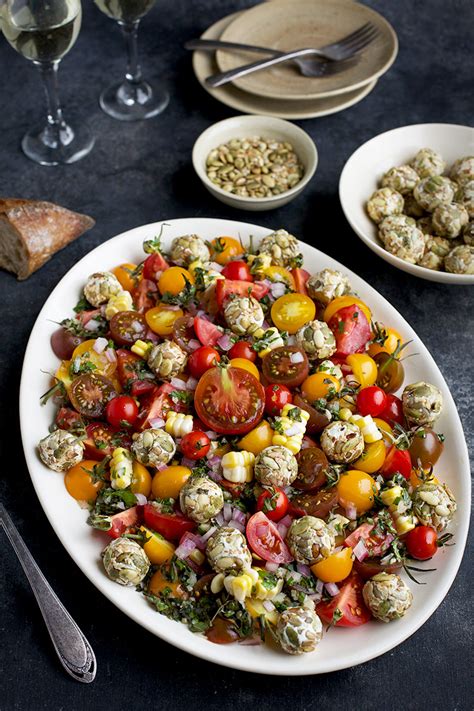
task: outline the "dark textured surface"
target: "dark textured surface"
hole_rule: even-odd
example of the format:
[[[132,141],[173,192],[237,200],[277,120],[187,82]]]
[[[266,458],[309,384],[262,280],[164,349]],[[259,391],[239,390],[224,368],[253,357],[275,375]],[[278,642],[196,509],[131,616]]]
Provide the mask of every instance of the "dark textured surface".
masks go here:
[[[141,629],[103,598],[76,567],[55,536],[39,506],[26,471],[20,442],[17,402],[21,360],[30,331],[40,307],[61,276],[90,249],[120,231],[158,219],[199,215],[252,221],[252,215],[227,209],[211,198],[193,175],[189,155],[197,134],[213,122],[234,114],[208,97],[193,79],[189,56],[180,49],[184,40],[196,36],[217,18],[253,3],[236,0],[160,0],[142,26],[141,47],[147,75],[167,83],[172,99],[166,114],[143,124],[121,124],[102,114],[96,100],[101,88],[120,74],[124,58],[117,29],[86,0],[83,27],[76,46],[62,64],[62,94],[68,115],[89,121],[98,138],[94,151],[84,161],[66,168],[41,168],[28,161],[18,149],[21,136],[43,107],[36,71],[2,41],[0,45],[0,161],[0,194],[51,200],[96,217],[97,227],[65,250],[26,282],[17,283],[12,276],[0,272],[2,301],[1,400],[2,463],[0,493],[38,563],[95,648],[100,671],[93,685],[85,688],[66,677],[59,667],[38,611],[12,551],[5,546],[1,575],[0,709],[10,709],[197,708],[328,708],[334,704],[339,709],[472,709],[471,661],[472,627],[470,610],[472,546],[447,598],[421,630],[391,653],[358,667],[329,675],[299,679],[265,678],[216,667],[182,653]],[[318,143],[320,161],[317,176],[302,198],[276,212],[259,214],[254,220],[268,226],[283,226],[347,264],[374,285],[409,320],[436,359],[457,402],[467,436],[473,432],[471,369],[474,296],[472,287],[447,287],[410,277],[377,258],[353,235],[343,219],[337,196],[338,176],[346,159],[358,145],[380,132],[404,124],[437,121],[468,124],[474,113],[472,90],[472,0],[428,0],[424,2],[371,0],[370,4],[391,20],[400,37],[400,54],[395,65],[364,102],[341,114],[302,123]]]

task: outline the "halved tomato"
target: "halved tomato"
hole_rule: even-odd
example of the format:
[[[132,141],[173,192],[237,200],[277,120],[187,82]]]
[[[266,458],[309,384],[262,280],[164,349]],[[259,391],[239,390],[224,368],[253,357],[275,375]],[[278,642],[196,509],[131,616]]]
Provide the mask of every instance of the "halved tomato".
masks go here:
[[[146,280],[150,280],[157,281],[159,278],[162,272],[169,268],[169,265],[162,255],[158,252],[150,254],[145,260],[143,264],[143,278]]]
[[[293,558],[287,546],[275,525],[272,523],[264,513],[260,511],[254,514],[249,520],[246,527],[246,535],[250,546],[253,551],[264,560],[272,563],[283,564],[291,562]]]
[[[77,412],[67,407],[61,407],[58,411],[56,415],[55,422],[58,428],[68,431],[81,429],[84,425],[81,415]]]
[[[194,318],[188,315],[184,315],[176,320],[173,325],[173,333],[172,338],[180,347],[188,353],[192,353],[195,349],[188,344],[196,339],[194,328]]]
[[[354,569],[364,580],[368,579],[379,573],[386,573],[390,574],[397,573],[403,566],[402,562],[396,561],[393,563],[382,563],[380,558],[375,557],[373,558],[367,558],[362,561],[357,560],[357,557],[354,561]]]
[[[298,517],[308,515],[324,519],[329,513],[338,503],[337,489],[333,487],[329,489],[323,489],[315,493],[310,493],[298,494],[291,500],[289,510],[290,515]]]
[[[147,368],[144,359],[138,355],[124,349],[116,349],[117,365],[117,372],[120,383],[124,389],[128,389],[132,383],[136,381],[149,380],[154,381],[153,375]],[[145,373],[148,377],[144,378]]]
[[[186,531],[191,531],[196,528],[196,524],[191,520],[178,513],[169,514],[161,513],[159,509],[152,504],[147,503],[144,506],[143,512],[145,525],[151,529],[159,533],[168,540],[179,540]]]
[[[111,456],[115,447],[123,447],[127,449],[131,447],[131,435],[125,432],[119,432],[110,425],[105,423],[97,422],[87,425],[86,430],[87,437],[84,441],[85,455],[88,458],[100,461],[106,456]]]
[[[166,413],[170,410],[186,412],[188,408],[180,401],[175,401],[171,395],[176,389],[168,383],[165,383],[158,387],[156,386],[150,394],[143,397],[140,403],[140,409],[139,414],[134,426],[138,430],[143,430],[152,426],[151,422],[155,419],[159,418],[166,419]]]
[[[314,491],[323,487],[327,482],[327,472],[329,468],[329,462],[323,451],[317,447],[309,447],[299,452],[297,456],[298,466],[298,475],[293,484],[294,487],[303,491]]]
[[[223,334],[223,331],[216,325],[209,321],[197,316],[194,319],[194,329],[197,337],[201,344],[207,346],[215,346]]]
[[[290,388],[299,386],[307,377],[309,370],[309,362],[305,352],[302,349],[295,346],[281,346],[274,349],[264,356],[262,363],[262,368],[264,376],[269,383],[283,384]]]
[[[87,373],[74,378],[69,393],[70,400],[74,407],[80,414],[93,418],[101,417],[105,410],[107,403],[116,395],[116,391],[112,382],[107,378],[101,375],[93,373]]]
[[[145,338],[148,330],[147,324],[143,316],[135,311],[120,311],[111,318],[109,325],[111,335],[116,344],[121,345],[132,345],[137,340]]]
[[[225,279],[219,279],[216,283],[215,293],[219,309],[221,310],[227,298],[232,294],[242,297],[251,295],[258,300],[262,299],[269,291],[269,287],[262,282],[251,282]]]
[[[359,306],[354,304],[341,309],[334,314],[328,323],[329,327],[333,332],[336,340],[337,350],[337,355],[344,356],[355,353],[362,350],[371,337],[371,331],[370,324],[364,312]]]
[[[359,626],[368,622],[371,618],[371,614],[364,602],[362,594],[363,580],[354,571],[346,580],[341,583],[339,593],[329,600],[319,602],[316,607],[316,611],[320,618],[326,623],[341,627],[352,627]]]
[[[156,282],[146,278],[143,278],[132,292],[133,301],[137,311],[142,314],[156,305],[156,303],[158,288]]]
[[[133,506],[131,508],[113,515],[110,517],[111,527],[106,533],[113,538],[119,538],[126,532],[140,523],[142,519],[142,506]]]
[[[363,540],[366,549],[370,557],[375,557],[382,556],[389,547],[393,539],[393,535],[389,533],[377,533],[375,524],[363,523],[344,540],[344,546],[351,547],[353,551],[359,541]]]
[[[263,416],[265,401],[265,394],[264,389],[254,375],[240,368],[218,366],[209,369],[202,375],[196,388],[194,402],[197,414],[207,428],[223,434],[244,434],[253,429]]]
[[[328,424],[331,420],[330,414],[318,410],[307,402],[306,400],[297,393],[294,397],[294,404],[307,412],[310,416],[306,426],[306,432],[310,434],[320,433]]]

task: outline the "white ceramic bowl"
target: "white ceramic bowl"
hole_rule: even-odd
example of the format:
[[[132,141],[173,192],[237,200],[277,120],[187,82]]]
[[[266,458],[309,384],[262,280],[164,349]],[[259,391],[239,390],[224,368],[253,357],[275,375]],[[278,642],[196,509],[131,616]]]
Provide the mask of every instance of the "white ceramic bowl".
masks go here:
[[[225,204],[242,210],[255,211],[271,210],[285,205],[301,193],[312,178],[316,170],[318,159],[318,155],[315,143],[307,133],[297,126],[285,120],[266,116],[258,116],[240,115],[213,124],[200,135],[193,147],[192,158],[194,168],[201,181],[211,194]],[[291,143],[295,151],[304,167],[304,175],[298,184],[284,193],[266,198],[248,198],[232,194],[216,186],[208,177],[206,171],[206,160],[209,154],[214,148],[235,138],[247,138],[255,136]]]
[[[431,270],[417,265],[413,265],[386,251],[377,237],[377,228],[367,215],[365,208],[366,202],[377,188],[384,173],[392,167],[404,164],[410,161],[420,148],[429,147],[439,152],[446,161],[448,169],[457,158],[474,154],[474,129],[466,126],[450,124],[419,124],[394,129],[374,137],[356,150],[346,163],[340,177],[339,194],[341,205],[347,220],[355,232],[368,247],[390,264],[411,274],[432,281],[454,284],[474,284],[474,275],[460,275]]]

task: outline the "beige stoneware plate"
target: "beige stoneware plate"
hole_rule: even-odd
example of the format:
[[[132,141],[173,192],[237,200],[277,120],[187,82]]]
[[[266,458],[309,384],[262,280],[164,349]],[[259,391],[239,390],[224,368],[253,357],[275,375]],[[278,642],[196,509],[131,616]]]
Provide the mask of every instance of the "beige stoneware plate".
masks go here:
[[[397,56],[398,44],[396,33],[388,22],[378,13],[364,5],[348,0],[275,0],[258,5],[240,14],[221,35],[222,40],[270,47],[285,51],[308,47],[319,47],[338,40],[368,22],[376,26],[380,36],[362,52],[356,65],[336,75],[318,78],[310,78],[302,76],[295,65],[290,62],[237,79],[233,83],[238,88],[261,97],[291,100],[306,100],[333,96],[358,89],[375,80],[388,70]],[[261,59],[261,55],[249,54],[243,55],[220,51],[216,55],[219,70],[226,71],[256,59]]]
[[[250,94],[230,84],[217,89],[210,89],[205,83],[205,78],[219,70],[212,53],[196,50],[193,55],[193,68],[196,78],[204,89],[217,100],[224,104],[241,112],[250,114],[263,115],[292,120],[298,120],[321,117],[339,112],[352,106],[360,101],[372,91],[376,84],[376,80],[359,89],[335,96],[326,98],[301,101],[289,101],[265,98]],[[233,20],[243,13],[238,12],[221,19],[206,30],[202,37],[206,39],[220,39],[223,31]]]

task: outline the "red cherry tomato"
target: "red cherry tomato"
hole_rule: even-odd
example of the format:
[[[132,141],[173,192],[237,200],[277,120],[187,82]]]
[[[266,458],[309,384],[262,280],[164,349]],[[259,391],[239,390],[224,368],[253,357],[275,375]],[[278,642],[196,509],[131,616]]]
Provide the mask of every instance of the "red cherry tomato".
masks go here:
[[[142,314],[157,305],[156,304],[158,289],[156,282],[153,280],[143,278],[132,292],[133,301],[137,311]]]
[[[318,603],[316,607],[316,612],[324,622],[342,627],[352,627],[359,626],[368,622],[371,618],[371,614],[364,602],[362,594],[363,581],[356,573],[352,573],[348,578],[339,585],[339,593],[330,600]]]
[[[333,332],[336,340],[337,350],[337,355],[344,356],[361,351],[369,340],[371,336],[371,330],[370,325],[365,314],[356,304],[342,308],[336,312],[329,321],[328,325]]]
[[[69,431],[77,429],[84,426],[82,418],[80,414],[74,410],[70,408],[65,407],[61,407],[58,411],[56,415],[55,422],[58,428]]]
[[[387,399],[385,407],[378,416],[389,424],[397,423],[403,425],[404,421],[403,407],[401,399],[396,396],[391,394],[387,394]]]
[[[162,272],[169,268],[169,265],[160,253],[155,253],[149,255],[145,260],[143,266],[143,270],[142,274],[144,279],[157,281],[159,278]]]
[[[370,386],[360,390],[357,396],[357,411],[363,416],[371,415],[373,417],[377,417],[384,409],[387,403],[387,395],[384,390],[376,386]]]
[[[357,544],[362,539],[370,557],[376,557],[383,556],[384,552],[388,549],[393,538],[392,534],[378,533],[374,533],[375,528],[375,524],[367,523],[363,523],[344,540],[344,545],[354,549]]]
[[[280,521],[286,514],[288,509],[289,501],[287,496],[283,490],[277,487],[272,487],[274,488],[264,490],[257,500],[257,511],[261,511],[272,521]]]
[[[139,413],[139,410],[134,398],[126,395],[119,395],[109,402],[106,407],[105,412],[107,421],[114,427],[120,428],[134,425]]]
[[[184,456],[189,459],[196,460],[203,458],[208,454],[210,447],[210,439],[204,432],[195,430],[183,436],[181,443],[181,449]]]
[[[249,520],[246,527],[246,535],[250,546],[253,551],[264,560],[273,563],[282,564],[291,562],[293,558],[282,537],[275,526],[263,512],[259,511],[252,516]]]
[[[380,470],[380,472],[384,478],[388,479],[392,478],[395,473],[400,473],[405,479],[409,480],[412,468],[411,458],[408,450],[402,450],[393,445],[388,451],[384,462]]]
[[[115,538],[119,538],[131,528],[136,526],[141,522],[142,516],[142,506],[133,506],[133,507],[122,512],[115,514],[110,517],[111,527],[107,532],[110,537]]]
[[[161,513],[158,508],[151,504],[145,504],[143,510],[144,520],[146,527],[150,528],[159,533],[168,540],[178,540],[188,531],[195,529],[196,525],[192,520],[188,519],[179,513],[167,514]]]
[[[52,349],[57,357],[62,360],[69,360],[71,357],[74,350],[80,343],[84,341],[84,338],[74,335],[62,327],[56,329],[53,333],[50,340]]]
[[[219,309],[221,310],[226,300],[232,293],[242,297],[250,295],[260,301],[269,291],[269,287],[262,282],[253,282],[224,279],[217,280],[215,288],[216,298]]]
[[[195,378],[199,378],[209,369],[215,366],[219,362],[221,358],[217,350],[209,346],[202,346],[191,354],[188,361],[188,366],[191,373]]]
[[[265,410],[268,415],[273,416],[279,415],[281,411],[286,404],[292,403],[293,399],[291,391],[285,385],[279,384],[270,384],[265,387]]]
[[[187,405],[179,400],[174,400],[171,395],[176,389],[168,383],[165,383],[159,387],[155,386],[151,393],[143,397],[140,403],[140,409],[138,418],[135,424],[135,429],[143,430],[151,426],[152,421],[157,418],[166,419],[166,413],[170,410],[181,412],[187,412]]]
[[[197,337],[203,346],[215,346],[223,334],[222,330],[217,326],[208,320],[196,316],[194,319],[194,329]]]
[[[120,384],[126,389],[134,382],[140,379],[140,373],[143,378],[143,368],[145,364],[143,358],[125,349],[120,348],[115,351],[117,359],[117,373]],[[152,376],[150,372],[150,379]]]
[[[156,387],[153,381],[149,380],[137,380],[131,383],[130,392],[133,397],[142,397],[145,395],[149,395]]]
[[[226,279],[251,282],[255,281],[251,273],[248,265],[245,261],[241,260],[234,260],[236,261],[231,261],[222,269],[221,273]]]
[[[238,358],[243,358],[255,363],[257,356],[256,352],[247,341],[237,341],[232,347],[229,352],[229,359]]]
[[[120,446],[128,449],[131,445],[132,440],[131,435],[127,432],[119,432],[109,424],[101,422],[95,422],[87,425],[86,430],[87,437],[84,441],[84,452],[86,458],[100,461],[106,456],[112,456],[114,448]]]
[[[426,560],[430,558],[436,553],[438,548],[437,543],[437,532],[432,526],[420,525],[409,532],[405,539],[405,542],[409,555],[413,558],[420,560]]]

